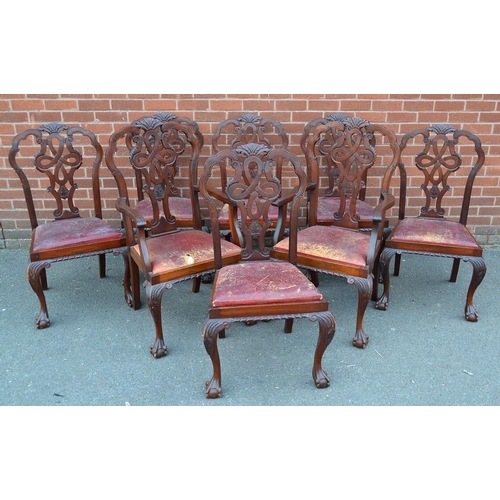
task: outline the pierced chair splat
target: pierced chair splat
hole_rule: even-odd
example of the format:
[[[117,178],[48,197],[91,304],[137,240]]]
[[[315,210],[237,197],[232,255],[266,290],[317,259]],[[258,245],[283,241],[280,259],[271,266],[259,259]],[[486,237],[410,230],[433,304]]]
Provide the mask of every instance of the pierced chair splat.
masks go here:
[[[314,187],[309,190],[308,225],[330,225],[336,223],[335,214],[338,212],[341,200],[341,195],[338,188],[340,173],[337,163],[328,155],[312,157],[307,150],[311,132],[317,125],[338,122],[344,123],[348,126],[352,123],[369,123],[358,117],[349,117],[343,114],[338,113],[329,115],[324,118],[316,118],[305,125],[300,144],[307,161],[318,162],[324,158],[324,162],[319,165],[311,164],[307,169],[309,185]],[[378,201],[373,204],[366,202],[367,191],[369,182],[368,175],[370,172],[371,190],[378,193],[380,189],[379,180],[374,174],[375,168],[365,168],[363,172],[360,186],[356,193],[358,199],[356,206],[359,230],[372,231],[374,208]],[[370,140],[370,144],[375,148],[375,134]],[[389,221],[385,220],[385,228],[389,226]]]
[[[195,216],[193,228],[180,229],[170,207],[174,191],[171,182],[180,155],[189,155],[193,165],[199,154],[200,142],[196,132],[189,124],[171,120],[157,124],[146,131],[137,123],[126,127],[112,135],[107,154],[108,163],[118,183],[120,197],[117,201],[117,209],[122,215],[127,240],[134,295],[130,300],[137,300],[139,272],[144,276],[147,301],[154,322],[156,335],[151,351],[154,358],[167,356],[167,348],[164,341],[162,321],[162,298],[165,291],[180,281],[193,280],[193,291],[198,292],[200,276],[215,271],[215,263],[212,236],[202,229],[200,217]],[[130,206],[124,178],[119,169],[113,168],[113,158],[119,143],[129,137],[134,145],[130,152],[130,163],[142,178],[145,200],[149,200],[152,217],[149,223],[138,210]],[[240,247],[225,240],[220,251],[220,258],[224,264],[237,262],[241,257]],[[191,192],[194,206],[198,204],[198,191],[193,188]],[[179,141],[183,142],[183,147],[179,149]],[[192,213],[199,214],[197,209]]]
[[[100,168],[104,152],[95,134],[90,130],[77,126],[70,126],[60,123],[49,123],[36,128],[28,129],[14,137],[9,154],[9,162],[21,181],[31,226],[31,241],[27,273],[29,282],[40,303],[40,311],[36,319],[36,326],[40,329],[49,327],[50,323],[44,291],[48,288],[46,270],[52,263],[91,256],[98,256],[100,278],[106,277],[105,253],[123,254],[125,263],[124,283],[129,280],[125,238],[120,229],[103,220],[102,203],[100,189]]]
[[[188,155],[184,150],[187,146],[181,136],[175,136],[176,130],[169,131],[173,135],[168,139],[177,156],[177,163],[172,171],[172,176],[169,180],[170,198],[170,209],[177,222],[177,226],[191,228],[196,226],[199,216],[199,206],[193,202],[192,190],[197,190],[198,165],[199,155],[204,143],[203,137],[196,122],[188,118],[177,116],[171,113],[162,112],[135,120],[129,125],[121,129],[138,130],[138,133],[130,133],[124,137],[123,144],[117,144],[115,150],[106,153],[106,162],[112,171],[120,170],[120,174],[125,180],[124,188],[131,206],[143,215],[149,226],[154,215],[151,200],[145,190],[144,185],[144,177],[145,169],[138,169],[130,165],[130,155],[136,146],[136,142],[147,136],[150,131],[155,129],[164,123],[173,122],[180,123],[191,129],[197,140],[193,151]],[[156,199],[160,213],[162,209],[161,196],[167,185],[157,184],[152,194]]]
[[[212,153],[215,154],[221,151],[229,149],[235,149],[240,146],[251,143],[264,145],[271,148],[288,149],[289,140],[288,136],[282,123],[270,117],[263,117],[259,115],[251,113],[247,113],[238,117],[228,119],[219,123],[212,138]],[[229,208],[227,205],[220,211],[220,222],[219,226],[224,235],[230,237]],[[288,216],[280,228],[281,234],[276,234],[276,239],[281,239],[289,224]],[[278,211],[276,207],[271,206],[269,216],[275,223],[278,219]],[[278,158],[277,161],[276,175],[281,180],[282,171],[280,163],[282,160]],[[274,227],[269,230],[274,232]]]
[[[321,365],[323,354],[333,338],[335,331],[335,321],[327,302],[316,288],[296,266],[296,238],[300,203],[306,188],[306,175],[297,156],[283,149],[273,149],[265,145],[252,143],[241,145],[231,150],[224,150],[208,158],[203,173],[200,178],[200,191],[209,208],[217,272],[215,276],[207,319],[203,329],[204,344],[213,364],[213,376],[206,386],[206,398],[218,398],[222,395],[220,362],[217,340],[221,333],[233,323],[266,320],[285,320],[285,332],[291,334],[294,318],[306,318],[319,323],[319,336],[313,363],[313,380],[318,388],[329,387],[330,380]],[[270,215],[271,207],[275,207],[281,222],[289,212],[291,251],[286,262],[271,259],[268,231],[281,223],[272,221]],[[229,223],[234,242],[240,248],[241,262],[228,265],[221,260],[222,245],[225,241],[219,229],[221,202],[229,207]],[[286,169],[291,187],[285,192],[276,173],[277,164]]]
[[[169,199],[169,206],[179,228],[192,228],[198,226],[198,221],[204,222],[200,219],[200,209],[193,191],[197,190],[198,168],[199,155],[204,144],[204,140],[197,123],[189,118],[177,116],[171,113],[161,112],[149,117],[145,117],[134,121],[133,125],[137,126],[145,134],[162,123],[166,123],[171,121],[184,124],[192,130],[197,140],[192,156],[184,155],[185,143],[181,135],[176,137],[176,130],[171,130],[172,137],[168,138],[177,155],[178,162],[172,172],[172,176],[169,180],[169,188],[171,192]],[[149,199],[144,199],[144,182],[142,172],[134,169],[136,179],[137,195],[138,203],[134,206],[148,222],[153,218],[152,204]],[[161,213],[161,193],[166,187],[163,183],[155,186],[155,193]],[[138,137],[129,136],[128,141],[133,140],[128,144],[130,152],[134,147],[134,142]],[[179,174],[181,168],[187,172],[187,176],[181,182]],[[183,156],[187,159],[184,165],[180,165]],[[186,194],[181,196],[183,190]]]
[[[465,302],[465,320],[474,322],[478,320],[478,314],[473,302],[474,295],[486,273],[486,266],[483,256],[483,249],[467,227],[467,223],[474,181],[485,161],[485,154],[479,137],[469,131],[455,128],[444,123],[411,131],[404,135],[401,141],[401,167],[404,175],[405,185],[400,199],[399,220],[387,240],[386,245],[380,257],[380,266],[384,281],[384,291],[376,305],[377,309],[386,310],[389,304],[390,278],[389,268],[391,259],[395,256],[394,276],[399,276],[402,253],[452,258],[453,262],[450,281],[456,281],[461,260],[470,263],[473,271]],[[410,201],[410,186],[406,185],[408,174],[405,162],[414,164],[415,171],[422,175],[421,191],[418,196],[412,188],[411,199],[411,206],[415,206],[415,197],[420,196],[422,202],[419,215],[411,214]],[[461,199],[461,209],[459,215],[454,218],[446,203],[452,199]]]
[[[306,144],[306,155],[308,168],[312,170],[310,179],[317,179],[321,161],[325,161],[339,171],[335,187],[338,194],[338,204],[331,215],[331,221],[329,225],[312,224],[297,233],[297,265],[311,272],[311,279],[315,282],[317,273],[322,273],[345,277],[350,284],[355,284],[358,290],[358,302],[355,337],[352,344],[359,348],[365,348],[369,339],[363,328],[363,319],[368,304],[373,294],[374,271],[380,251],[383,246],[386,213],[395,204],[395,198],[389,191],[390,180],[399,161],[399,149],[395,134],[384,126],[354,118],[349,120],[320,122],[311,128]],[[384,151],[387,164],[384,168],[378,204],[373,211],[371,232],[360,231],[360,219],[358,209],[359,193],[365,186],[366,171],[376,164],[379,150]],[[291,240],[285,238],[274,246],[271,255],[276,258],[284,260],[288,259]],[[314,189],[311,193],[312,200],[318,195]]]

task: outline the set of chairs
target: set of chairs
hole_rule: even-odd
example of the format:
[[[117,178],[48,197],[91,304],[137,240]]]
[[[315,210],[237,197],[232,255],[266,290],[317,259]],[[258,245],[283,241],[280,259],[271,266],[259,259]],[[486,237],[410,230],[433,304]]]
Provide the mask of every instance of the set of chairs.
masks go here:
[[[480,139],[471,132],[442,124],[407,132],[400,141],[388,127],[338,113],[316,119],[305,125],[300,144],[305,163],[289,149],[289,138],[281,122],[250,113],[219,123],[212,137],[210,156],[199,166],[204,139],[195,121],[165,112],[135,120],[111,135],[105,153],[95,134],[86,128],[54,123],[26,130],[14,137],[8,160],[21,179],[32,229],[27,276],[41,306],[35,325],[45,329],[50,323],[44,291],[47,287],[46,269],[54,262],[94,255],[99,256],[101,278],[105,276],[105,255],[111,253],[124,256],[124,298],[132,309],[140,308],[142,283],[155,327],[155,339],[150,352],[156,359],[167,355],[162,322],[162,299],[164,292],[178,282],[192,280],[192,292],[199,292],[202,280],[212,283],[212,291],[202,339],[213,366],[212,378],[206,383],[206,397],[217,398],[222,394],[218,341],[234,321],[252,325],[260,321],[284,320],[284,333],[292,333],[294,319],[305,318],[318,323],[319,335],[313,361],[312,377],[318,388],[328,387],[331,381],[322,367],[323,354],[335,335],[336,321],[320,289],[320,273],[344,277],[359,290],[354,346],[364,348],[370,340],[363,327],[364,314],[371,299],[378,310],[388,309],[391,259],[395,256],[394,275],[399,275],[403,252],[453,258],[451,281],[455,281],[461,260],[472,263],[473,272],[465,304],[465,317],[469,322],[479,319],[472,299],[487,270],[480,245],[466,227],[474,180],[485,159]],[[116,208],[122,217],[122,228],[114,228],[103,219],[101,189],[112,189],[102,185],[101,167],[104,162],[115,181]],[[446,213],[445,200],[462,196],[461,213]],[[421,193],[422,201],[418,216],[407,216]],[[399,208],[397,222],[391,228],[388,215],[392,207]],[[420,187],[408,174],[410,167],[422,175]],[[378,284],[384,287],[379,297]],[[83,191],[83,201],[76,196]]]

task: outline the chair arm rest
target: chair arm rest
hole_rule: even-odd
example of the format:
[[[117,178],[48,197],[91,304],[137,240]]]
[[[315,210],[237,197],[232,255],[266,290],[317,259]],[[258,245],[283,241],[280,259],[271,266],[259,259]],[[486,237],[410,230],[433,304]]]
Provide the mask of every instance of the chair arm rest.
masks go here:
[[[292,193],[291,195],[282,197],[276,200],[272,203],[272,205],[278,207],[286,205],[290,203],[291,203],[294,198],[294,196]]]
[[[395,204],[395,196],[388,192],[381,192],[381,198],[379,204],[375,207],[374,212],[373,220],[379,224],[385,220],[385,215],[388,209],[392,208]]]
[[[285,205],[286,205],[292,202],[296,194],[292,193],[291,194],[287,196],[283,196],[272,203],[273,206],[279,207]],[[311,191],[315,189],[316,185],[315,183],[310,183],[306,188],[306,192]]]
[[[223,203],[224,204],[230,204],[229,198],[224,194],[226,193],[215,191],[213,191],[209,193],[213,198]],[[202,198],[204,198],[203,196],[202,194]]]
[[[126,198],[120,197],[122,198],[118,198],[115,205],[118,212],[120,212],[124,218],[130,218],[133,222],[135,226],[140,227],[146,227],[147,225],[146,221],[142,215],[136,210],[130,207]]]

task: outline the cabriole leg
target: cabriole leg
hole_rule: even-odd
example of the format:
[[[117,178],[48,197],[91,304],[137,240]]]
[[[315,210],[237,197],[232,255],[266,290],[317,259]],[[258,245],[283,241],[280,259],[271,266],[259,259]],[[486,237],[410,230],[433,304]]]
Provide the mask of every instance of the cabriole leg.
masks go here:
[[[30,262],[27,269],[27,275],[29,283],[39,300],[40,304],[40,311],[36,319],[36,325],[38,329],[48,328],[50,324],[46,301],[43,289],[42,273],[44,276],[46,268],[50,267],[50,263],[46,262]]]
[[[161,305],[163,294],[168,285],[168,284],[151,285],[148,281],[146,284],[146,293],[148,305],[155,325],[156,337],[155,341],[150,350],[154,358],[161,358],[167,356],[168,352],[164,342],[162,324],[162,320]]]
[[[369,337],[365,333],[363,329],[363,318],[372,294],[373,276],[366,278],[349,278],[348,283],[354,283],[358,289],[358,305],[356,325],[356,333],[353,341],[353,345],[358,348],[365,348],[368,343]]]
[[[390,262],[392,258],[397,252],[393,249],[385,248],[380,256],[379,263],[379,271],[383,278],[383,291],[382,295],[379,299],[375,305],[375,308],[379,310],[387,310],[389,302],[390,284],[390,271],[389,273]],[[400,254],[397,255],[400,257]]]
[[[486,272],[486,265],[484,259],[481,257],[473,257],[468,259],[471,264],[473,268],[473,273],[469,287],[466,300],[465,311],[465,317],[467,321],[474,322],[478,321],[478,315],[476,310],[473,304],[473,298],[476,290],[483,280],[485,276]]]
[[[221,382],[221,374],[220,359],[217,344],[217,339],[220,332],[230,327],[230,323],[226,321],[218,319],[207,319],[203,331],[203,340],[205,348],[211,359],[213,367],[213,376],[206,384],[206,398],[213,399],[221,397],[222,393]]]
[[[312,373],[315,384],[317,388],[325,388],[330,386],[330,380],[327,374],[322,368],[322,358],[326,349],[333,339],[335,334],[336,324],[333,314],[329,311],[325,311],[310,318],[313,321],[317,320],[319,325],[319,334],[317,346],[315,351],[313,369]]]

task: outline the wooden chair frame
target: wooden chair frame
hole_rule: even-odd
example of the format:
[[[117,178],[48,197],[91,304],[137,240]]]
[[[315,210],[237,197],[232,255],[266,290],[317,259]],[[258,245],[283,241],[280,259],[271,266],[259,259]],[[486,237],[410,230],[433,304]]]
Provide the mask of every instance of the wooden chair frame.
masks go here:
[[[452,258],[453,264],[449,282],[456,282],[461,259],[469,263],[474,268],[466,298],[465,311],[465,320],[473,322],[478,321],[478,314],[473,302],[474,294],[486,274],[486,264],[482,255],[484,251],[466,227],[474,181],[485,161],[485,154],[479,137],[471,132],[444,124],[439,124],[424,128],[420,128],[406,133],[401,140],[401,149],[402,159],[400,167],[402,178],[399,211],[399,221],[394,228],[380,257],[380,267],[384,282],[384,290],[376,305],[378,310],[387,310],[389,303],[390,279],[389,267],[391,259],[395,256],[394,276],[399,276],[400,271],[401,255],[405,253]],[[421,138],[419,151],[413,157],[416,167],[423,175],[422,191],[423,197],[423,205],[417,218],[407,218],[406,211],[408,201],[407,190],[407,169],[403,159],[413,140]],[[475,155],[464,185],[461,210],[457,221],[450,220],[446,217],[445,196],[452,191],[451,179],[458,170],[464,168],[461,152],[463,146],[465,155],[474,150]],[[402,239],[403,224],[407,224],[426,223],[425,233],[421,232],[422,241],[410,241],[405,235]],[[456,233],[460,235],[447,240],[442,237],[448,233]],[[460,144],[460,140],[468,140],[469,144]],[[440,226],[434,225],[437,220]]]
[[[107,166],[117,181],[120,204],[134,210],[146,223],[145,235],[161,233],[164,227],[162,220],[175,220],[175,229],[202,229],[204,224],[201,214],[197,185],[199,156],[204,143],[203,137],[196,122],[190,119],[163,112],[135,120],[112,135],[105,156]],[[176,178],[179,169],[178,160],[183,156],[187,156],[184,151],[187,146],[191,148],[188,170],[188,196],[190,217],[182,219],[177,217],[181,200],[185,212],[185,199],[180,198]],[[132,199],[130,192],[134,188],[126,178],[116,162],[116,157],[119,147],[123,141],[129,153],[130,166],[134,171],[136,199]],[[131,284],[126,292],[127,302],[133,309],[140,309],[140,290],[137,266],[131,262]],[[169,169],[168,180],[155,181],[155,177],[162,174],[163,162],[162,154],[170,156],[173,166]],[[136,155],[139,150],[143,156],[141,160],[144,164],[133,164],[132,159]],[[193,280],[193,289],[195,293],[199,291],[200,279]],[[133,244],[132,237],[129,237],[129,245]],[[165,137],[162,128],[170,135]],[[169,123],[180,125],[170,127]],[[152,154],[157,154],[159,158],[154,158]],[[165,208],[170,212],[165,216]],[[130,219],[123,219],[125,224]]]
[[[156,335],[151,351],[154,358],[166,357],[168,351],[164,340],[162,321],[162,299],[164,292],[178,282],[193,280],[193,292],[199,292],[201,276],[215,270],[212,236],[203,230],[198,207],[198,188],[194,182],[190,183],[194,217],[193,229],[179,229],[170,207],[170,200],[175,191],[171,181],[174,175],[179,155],[189,153],[193,174],[198,160],[201,144],[196,131],[188,124],[171,120],[157,124],[146,131],[136,123],[123,128],[111,136],[107,155],[108,165],[116,178],[120,195],[116,204],[117,210],[122,214],[130,261],[132,288],[129,292],[132,305],[139,303],[139,273],[143,275],[148,305],[154,322]],[[114,167],[113,158],[119,143],[132,137],[133,146],[130,155],[131,164],[143,177],[143,191],[150,202],[153,216],[149,223],[140,212],[130,206],[125,181],[120,170]],[[240,248],[225,241],[223,262],[236,262],[240,257]],[[178,141],[182,139],[190,147],[190,151],[180,148]],[[164,189],[158,190],[158,185]]]
[[[207,203],[210,214],[217,272],[214,281],[208,316],[203,329],[204,344],[213,364],[213,375],[206,385],[206,398],[217,398],[221,396],[221,371],[217,340],[235,322],[250,322],[285,319],[285,332],[291,334],[294,318],[306,318],[319,323],[319,336],[313,364],[313,378],[317,387],[322,388],[329,386],[330,381],[321,364],[323,354],[333,338],[335,331],[335,321],[327,302],[296,266],[296,236],[298,229],[299,206],[306,188],[306,175],[301,166],[298,157],[283,149],[274,149],[261,144],[250,143],[241,145],[232,150],[224,150],[208,158],[203,173],[200,178],[200,191]],[[275,224],[268,214],[272,205],[278,208],[279,218],[278,225],[283,224],[287,213],[290,213],[290,230],[291,250],[288,262],[279,262],[271,260],[266,235]],[[220,229],[220,201],[229,206],[230,226],[234,242],[241,247],[241,262],[226,267],[221,260],[221,243],[223,239]],[[283,161],[290,162],[299,184],[293,192],[284,194],[275,167]],[[306,282],[301,296],[290,297],[286,292],[282,297],[280,276],[285,276],[290,286]],[[236,284],[236,296],[229,292],[226,301],[218,302],[227,286],[231,287]],[[215,188],[210,183],[214,171],[219,169],[221,181]],[[233,173],[227,174],[227,161]]]
[[[311,128],[306,145],[307,168],[311,170],[309,180],[313,181],[318,178],[319,156],[328,156],[339,170],[338,188],[340,201],[338,212],[333,214],[333,224],[326,226],[312,225],[300,231],[298,235],[297,265],[311,272],[311,278],[317,286],[317,274],[322,273],[345,277],[350,284],[355,284],[358,290],[358,306],[356,324],[356,333],[353,340],[353,345],[359,348],[365,348],[369,339],[363,328],[363,318],[374,289],[374,276],[378,257],[383,246],[385,222],[387,212],[395,203],[395,198],[390,191],[390,182],[395,169],[399,163],[399,147],[394,132],[382,125],[374,124],[358,118],[354,118],[340,122],[334,121],[319,122]],[[385,137],[391,156],[385,169],[378,205],[374,208],[372,229],[369,233],[359,231],[359,217],[357,212],[358,194],[365,186],[366,170],[373,166],[377,157],[377,145],[373,138],[375,134]],[[272,256],[283,260],[288,257],[288,241],[284,240],[273,247]],[[317,196],[317,190],[313,189],[309,192],[311,197]]]
[[[48,123],[36,128],[30,128],[15,136],[9,154],[9,163],[21,180],[31,227],[31,240],[27,273],[29,282],[40,303],[40,311],[36,319],[37,328],[42,329],[51,326],[44,291],[48,289],[46,270],[52,263],[97,255],[99,259],[99,274],[102,279],[106,274],[105,257],[107,253],[122,254],[125,262],[124,282],[126,287],[130,278],[126,251],[125,238],[118,228],[111,227],[103,218],[99,176],[103,153],[103,149],[96,136],[91,130],[76,126],[70,126],[60,123]],[[83,216],[78,205],[84,201],[77,198],[80,186],[85,186],[85,169],[91,170],[90,188],[92,209],[88,210],[90,215]],[[51,194],[44,201],[34,198],[44,184],[44,179],[49,182],[44,192]],[[42,212],[51,205],[53,209],[53,220],[49,220]],[[35,170],[40,178],[31,178]]]

